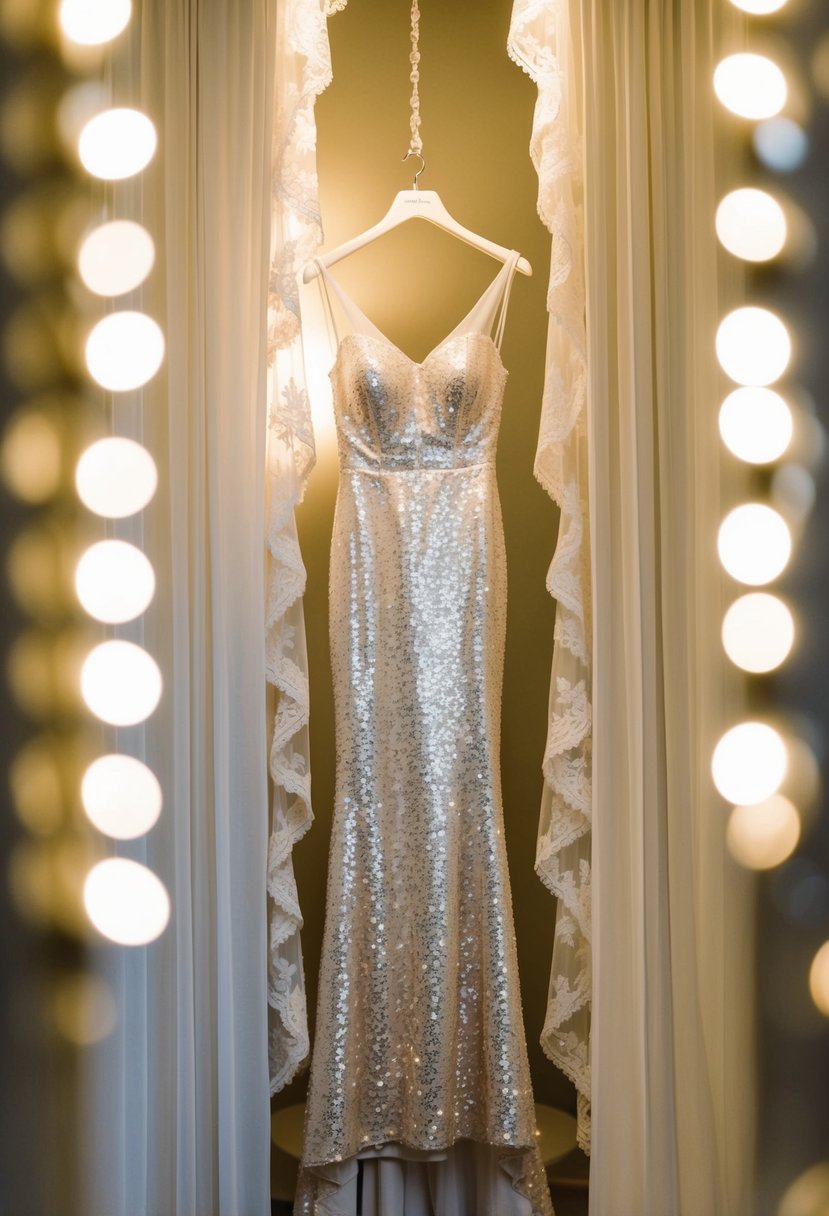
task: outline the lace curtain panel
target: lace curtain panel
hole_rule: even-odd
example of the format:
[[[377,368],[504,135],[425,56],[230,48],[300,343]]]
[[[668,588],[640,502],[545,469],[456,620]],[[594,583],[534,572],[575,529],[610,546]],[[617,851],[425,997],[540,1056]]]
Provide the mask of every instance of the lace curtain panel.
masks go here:
[[[273,725],[270,749],[272,796],[271,832],[268,853],[269,938],[268,963],[269,1047],[271,1094],[283,1088],[308,1060],[309,1044],[305,986],[300,937],[302,921],[293,869],[292,850],[312,822],[308,727],[309,705],[307,657],[302,602],[306,577],[293,516],[316,458],[309,397],[306,385],[301,334],[298,274],[322,242],[316,162],[315,101],[332,80],[327,15],[345,7],[345,1],[325,4],[324,0],[281,0],[277,7],[276,63],[271,202],[271,261],[268,303],[268,405],[266,497],[266,676],[273,690]]]
[[[552,238],[550,275],[547,299],[549,316],[544,390],[535,467],[536,478],[561,509],[559,535],[546,583],[557,604],[546,745],[543,763],[544,783],[535,870],[558,901],[548,1003],[541,1041],[546,1054],[575,1084],[578,1097],[578,1141],[587,1152],[590,1144],[591,864],[591,602],[586,409],[586,355],[582,212],[580,34],[577,18],[572,27],[569,0],[515,0],[508,41],[509,56],[535,81],[538,91],[529,150],[539,178],[538,211]]]

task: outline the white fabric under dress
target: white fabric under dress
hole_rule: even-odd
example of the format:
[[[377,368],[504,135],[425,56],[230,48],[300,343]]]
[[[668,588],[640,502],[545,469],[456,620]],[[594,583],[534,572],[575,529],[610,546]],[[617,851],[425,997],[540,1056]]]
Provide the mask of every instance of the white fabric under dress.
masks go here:
[[[489,288],[460,325],[419,364],[400,351],[359,311],[321,266],[324,283],[344,311],[350,330],[340,341],[332,374],[340,460],[340,479],[331,554],[331,644],[336,714],[337,778],[316,1031],[296,1213],[340,1216],[550,1216],[552,1209],[538,1148],[520,997],[500,788],[499,750],[506,598],[506,565],[494,459],[506,373],[498,353],[506,302],[518,255],[511,254]],[[489,336],[500,301],[496,338]]]

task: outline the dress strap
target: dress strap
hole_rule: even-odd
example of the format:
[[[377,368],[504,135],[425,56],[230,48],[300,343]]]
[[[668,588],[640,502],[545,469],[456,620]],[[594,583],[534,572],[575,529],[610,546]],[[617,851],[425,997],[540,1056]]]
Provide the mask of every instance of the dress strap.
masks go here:
[[[331,328],[335,345],[339,345],[340,337],[334,312],[331,301],[329,287],[329,282],[333,282],[328,277],[322,264],[318,258],[314,258],[313,261],[317,268],[320,288],[320,292]]]
[[[500,351],[505,327],[506,317],[511,289],[520,255],[516,251],[512,251],[506,264],[509,268],[506,273],[503,288],[495,333],[492,338],[496,348]]]
[[[331,307],[331,298],[330,293],[333,289],[335,295],[352,332],[363,332],[367,329],[373,332],[379,332],[377,328],[348,295],[338,282],[330,273],[320,259],[313,259],[320,272],[320,277],[324,282],[329,311]]]

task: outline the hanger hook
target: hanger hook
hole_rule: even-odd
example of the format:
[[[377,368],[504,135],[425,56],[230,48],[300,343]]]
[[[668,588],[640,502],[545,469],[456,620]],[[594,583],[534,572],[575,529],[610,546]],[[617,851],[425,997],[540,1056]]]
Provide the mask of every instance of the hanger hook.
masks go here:
[[[421,164],[414,176],[412,189],[416,191],[419,190],[418,179],[425,169],[426,162],[421,153],[410,148],[401,160],[405,163],[411,156],[415,156],[420,160]]]

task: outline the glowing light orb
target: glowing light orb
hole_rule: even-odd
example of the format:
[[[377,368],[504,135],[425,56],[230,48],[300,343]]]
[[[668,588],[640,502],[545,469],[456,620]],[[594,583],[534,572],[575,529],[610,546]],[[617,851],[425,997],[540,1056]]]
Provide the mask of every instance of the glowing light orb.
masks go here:
[[[817,1007],[825,1016],[829,1017],[829,940],[820,947],[810,967],[809,984],[812,997]]]
[[[142,510],[152,498],[157,486],[157,470],[151,455],[139,444],[127,438],[111,437],[94,442],[81,456],[76,469],[76,487],[80,499],[91,512],[106,518],[124,518]]]
[[[87,340],[85,354],[88,371],[96,382],[109,391],[129,391],[144,385],[157,373],[164,355],[164,338],[161,329],[154,320],[142,313],[134,311],[120,311],[102,318],[93,328]]]
[[[738,257],[753,262],[767,261],[778,255],[785,245],[787,234],[786,218],[782,208],[775,198],[765,191],[752,188],[741,188],[731,192],[722,199],[716,213],[716,229],[718,237],[725,248]]]
[[[733,857],[742,865],[753,870],[767,870],[779,865],[789,857],[796,847],[800,837],[800,819],[796,808],[789,799],[779,794],[775,794],[759,804],[749,806],[739,805],[733,808],[729,817],[726,836],[728,848]]]
[[[814,506],[817,490],[815,479],[807,469],[795,463],[781,465],[773,474],[771,486],[771,499],[786,518],[801,524],[807,518]]]
[[[66,150],[71,154],[76,153],[81,135],[86,125],[107,109],[109,102],[108,92],[102,80],[87,79],[71,87],[65,91],[59,101],[55,117],[58,134]]]
[[[23,501],[31,503],[42,503],[55,494],[61,484],[61,437],[52,422],[36,410],[24,410],[11,420],[6,430],[0,451],[0,466],[5,484],[12,493]]]
[[[784,6],[787,0],[731,0],[732,4],[739,9],[753,15],[767,15],[776,12]]]
[[[724,443],[739,459],[756,464],[767,464],[779,459],[789,446],[793,432],[792,414],[785,400],[775,390],[758,386],[746,386],[734,390],[723,402],[719,416],[719,430]]]
[[[132,10],[131,0],[62,0],[58,16],[61,29],[68,39],[83,46],[102,45],[114,39],[129,23]]]
[[[788,92],[785,77],[779,67],[771,60],[764,56],[752,53],[737,53],[727,57],[720,62],[714,72],[714,86],[716,94],[723,105],[738,116],[753,120],[767,119],[779,114],[785,104]]]
[[[81,796],[84,809],[89,819],[98,830],[115,839],[134,839],[148,832],[158,820],[162,807],[162,791],[157,778],[147,766],[134,757],[118,754],[110,754],[94,760],[87,769],[82,780]]]
[[[812,1166],[797,1177],[787,1189],[782,1198],[776,1216],[824,1216],[829,1210],[829,1161],[824,1161]]]
[[[161,695],[162,681],[158,666],[152,657],[136,644],[121,640],[110,640],[97,645],[87,657],[81,670],[81,690],[83,698],[92,713],[103,721],[118,726],[134,725],[145,720],[157,707]]]
[[[748,503],[735,508],[722,523],[718,536],[718,553],[723,567],[736,580],[752,586],[760,586],[777,577],[787,565],[791,552],[791,535],[785,521],[775,509],[758,503]]]
[[[116,108],[103,111],[89,120],[81,130],[78,140],[78,154],[85,169],[94,177],[109,181],[123,180],[143,170],[153,158],[158,143],[154,125],[148,117],[139,111],[129,108]]]
[[[158,938],[167,926],[170,915],[170,899],[164,884],[146,867],[134,861],[122,858],[110,858],[95,865],[88,874],[84,887],[84,906],[91,922],[102,935],[119,944],[134,946],[146,944]]]
[[[155,578],[152,564],[137,547],[119,540],[105,540],[89,547],[78,562],[75,577],[75,586],[79,601],[89,615],[102,622],[112,624],[122,623],[133,619],[145,611],[152,599],[155,589]]]
[[[807,134],[799,124],[791,118],[779,116],[758,124],[753,133],[752,141],[756,155],[766,167],[776,172],[793,172],[804,163],[809,151],[809,142]]]
[[[776,793],[786,774],[787,768],[787,751],[781,735],[773,728],[763,723],[750,721],[737,725],[726,732],[716,746],[712,760],[712,775],[717,789],[726,800],[739,805],[752,806],[768,799]]]
[[[743,596],[734,602],[726,613],[722,628],[723,647],[733,663],[744,670],[753,673],[764,673],[775,669],[786,659],[793,645],[795,633],[794,622],[790,609],[781,599],[767,593],[755,592]]]
[[[53,1003],[53,1015],[57,1030],[68,1041],[79,1046],[86,1046],[102,1040],[114,1029],[117,1019],[117,1007],[112,991],[102,979],[90,975],[76,974],[63,977],[56,988]]]
[[[26,744],[14,758],[9,773],[9,780],[15,809],[20,820],[30,831],[38,835],[49,836],[61,826],[64,814],[64,796],[61,768],[54,750],[45,737]]]
[[[151,236],[140,224],[127,220],[116,220],[101,225],[87,235],[78,253],[78,270],[84,284],[97,295],[108,297],[118,296],[139,286],[150,272],[154,263],[155,249]]]
[[[757,386],[770,384],[779,378],[787,368],[791,355],[791,340],[785,324],[770,310],[752,306],[745,306],[733,310],[721,322],[716,335],[716,353],[723,371],[739,384]]]

